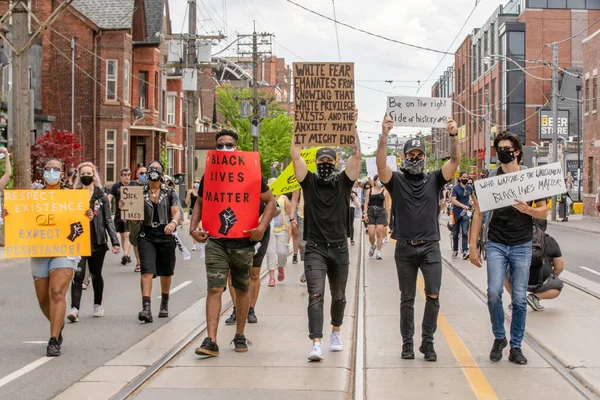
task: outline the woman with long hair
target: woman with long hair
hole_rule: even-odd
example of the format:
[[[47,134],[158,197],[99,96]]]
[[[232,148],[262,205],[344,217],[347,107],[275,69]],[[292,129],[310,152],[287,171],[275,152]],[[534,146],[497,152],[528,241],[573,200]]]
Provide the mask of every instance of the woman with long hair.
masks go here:
[[[50,321],[50,338],[47,348],[47,356],[52,357],[60,356],[63,339],[62,333],[66,311],[66,294],[77,266],[78,257],[40,257],[31,259],[31,267],[35,290],[39,305],[44,315]],[[63,190],[62,183],[65,174],[63,162],[57,159],[51,159],[45,164],[43,175],[45,183],[44,190]],[[91,221],[93,217],[92,209],[88,209],[84,215]],[[7,212],[3,208],[3,218],[10,218]]]
[[[389,196],[383,185],[376,174],[373,179],[374,186],[369,189],[366,194],[364,208],[365,221],[368,225],[368,233],[371,246],[369,252],[369,257],[372,257],[377,251],[376,258],[380,261],[382,258],[381,249],[386,232],[388,223],[388,213],[386,203]]]
[[[103,190],[97,168],[90,162],[83,162],[77,168],[77,176],[74,183],[74,189],[88,189],[90,198],[90,207],[93,212],[93,218],[90,222],[91,250],[91,256],[81,258],[71,288],[71,310],[67,316],[70,322],[78,322],[82,289],[82,285],[86,272],[86,263],[89,268],[94,295],[93,317],[102,317],[105,313],[102,305],[104,284],[102,272],[105,256],[108,249],[106,233],[110,236],[113,254],[118,254],[120,250],[120,245],[111,213],[110,204],[108,197]]]

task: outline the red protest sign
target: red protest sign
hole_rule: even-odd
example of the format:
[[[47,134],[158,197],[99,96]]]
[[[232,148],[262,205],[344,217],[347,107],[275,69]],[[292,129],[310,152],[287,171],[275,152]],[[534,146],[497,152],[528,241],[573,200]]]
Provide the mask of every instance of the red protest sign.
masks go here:
[[[262,178],[259,152],[228,152],[212,150],[208,152],[203,185],[202,222],[203,229],[209,232],[210,237],[225,238],[243,238],[250,236],[243,231],[256,228],[258,224]]]

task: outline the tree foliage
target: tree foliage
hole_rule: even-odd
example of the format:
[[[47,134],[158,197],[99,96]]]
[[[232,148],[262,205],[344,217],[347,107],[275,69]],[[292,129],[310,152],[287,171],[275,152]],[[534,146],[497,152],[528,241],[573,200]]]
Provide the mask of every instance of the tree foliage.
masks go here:
[[[71,132],[53,129],[50,133],[48,130],[43,136],[37,138],[31,149],[31,158],[33,179],[39,179],[43,174],[43,168],[49,160],[55,158],[61,160],[64,164],[66,169],[73,168],[80,164],[82,160],[81,154],[82,146],[77,135]]]
[[[293,128],[293,123],[291,118],[285,114],[285,110],[277,103],[273,97],[269,97],[263,93],[259,93],[261,99],[268,98],[269,117],[262,120],[260,124],[260,135],[258,141],[262,173],[266,176],[270,176],[270,166],[272,162],[278,161],[286,164],[290,162],[290,150]],[[250,135],[250,119],[240,117],[240,100],[251,99],[252,95],[251,91],[247,89],[237,89],[230,87],[217,88],[217,109],[224,117],[227,124],[235,129],[239,136],[238,146],[241,151],[253,151],[253,139]]]

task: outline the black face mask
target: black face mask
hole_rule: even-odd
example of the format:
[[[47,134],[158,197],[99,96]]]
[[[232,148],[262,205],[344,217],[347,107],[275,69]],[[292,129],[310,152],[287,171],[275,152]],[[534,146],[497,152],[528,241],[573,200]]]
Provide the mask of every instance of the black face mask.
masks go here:
[[[321,163],[317,164],[317,169],[316,174],[319,179],[327,181],[329,180],[333,177],[333,173],[335,170],[335,165],[330,163],[324,162],[325,163]]]
[[[148,177],[150,181],[158,181],[160,180],[162,175],[160,171],[152,169],[151,169],[148,174]]]
[[[81,176],[80,178],[81,182],[84,186],[88,186],[93,183],[94,177],[92,176]]]
[[[404,162],[404,166],[405,170],[411,174],[416,175],[420,174],[424,171],[425,167],[425,158],[414,157],[413,158],[407,159]]]
[[[498,152],[498,157],[499,161],[503,164],[507,164],[512,162],[515,158],[515,151],[510,151],[502,150]]]
[[[464,185],[466,185],[468,183],[468,179],[461,179],[461,183]]]

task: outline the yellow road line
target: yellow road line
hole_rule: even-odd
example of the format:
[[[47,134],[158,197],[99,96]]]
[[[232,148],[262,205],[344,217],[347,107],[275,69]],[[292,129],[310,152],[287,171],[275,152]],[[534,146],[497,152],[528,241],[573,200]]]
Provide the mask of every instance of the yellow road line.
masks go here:
[[[438,317],[438,326],[442,332],[455,358],[459,364],[469,383],[476,397],[481,400],[498,400],[497,396],[460,337],[456,333],[441,311]],[[418,276],[418,280],[417,284],[420,292],[424,297],[424,284],[421,276]]]

